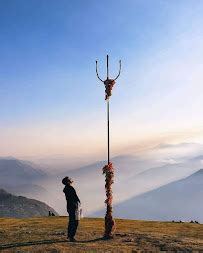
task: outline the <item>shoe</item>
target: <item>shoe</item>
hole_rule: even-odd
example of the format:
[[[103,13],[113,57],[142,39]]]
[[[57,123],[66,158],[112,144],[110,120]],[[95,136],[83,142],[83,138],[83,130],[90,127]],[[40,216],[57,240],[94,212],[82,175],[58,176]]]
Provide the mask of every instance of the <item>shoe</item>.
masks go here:
[[[74,238],[70,238],[70,242],[76,242],[76,239]]]

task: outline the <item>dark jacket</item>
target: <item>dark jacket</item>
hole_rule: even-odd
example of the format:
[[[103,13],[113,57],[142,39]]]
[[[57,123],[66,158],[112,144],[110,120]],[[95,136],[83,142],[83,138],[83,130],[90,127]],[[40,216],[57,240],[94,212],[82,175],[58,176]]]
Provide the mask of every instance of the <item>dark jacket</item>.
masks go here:
[[[70,185],[66,185],[63,191],[65,194],[65,195],[67,202],[67,210],[71,208],[75,208],[77,206],[77,202],[80,202],[80,200],[77,195],[75,189]]]

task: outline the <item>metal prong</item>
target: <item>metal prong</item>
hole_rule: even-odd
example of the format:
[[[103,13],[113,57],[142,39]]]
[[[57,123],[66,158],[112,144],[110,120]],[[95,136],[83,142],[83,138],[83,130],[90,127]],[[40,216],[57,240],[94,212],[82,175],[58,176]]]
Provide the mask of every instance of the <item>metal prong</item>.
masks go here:
[[[119,72],[115,79],[114,78],[114,82],[120,75],[121,71],[121,59],[119,62]]]
[[[109,79],[109,56],[107,54],[107,79]]]
[[[98,65],[97,59],[96,61],[96,74],[98,78],[101,82],[105,82],[99,77],[97,63]]]

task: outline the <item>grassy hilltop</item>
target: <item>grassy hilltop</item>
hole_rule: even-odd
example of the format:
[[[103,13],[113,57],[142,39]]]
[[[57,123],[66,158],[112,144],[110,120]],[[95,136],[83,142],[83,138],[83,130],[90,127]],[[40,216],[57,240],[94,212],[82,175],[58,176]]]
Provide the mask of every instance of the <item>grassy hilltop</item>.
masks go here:
[[[0,251],[5,253],[16,252],[50,252],[54,253],[61,252],[150,252],[168,251],[179,252],[190,252],[193,250],[197,252],[203,252],[203,225],[197,224],[180,223],[160,222],[126,220],[116,219],[117,230],[114,239],[107,241],[101,240],[103,232],[103,219],[86,218],[81,220],[76,238],[79,242],[75,243],[66,242],[66,235],[67,217],[43,217],[41,218],[29,218],[25,219],[5,218],[0,218]]]

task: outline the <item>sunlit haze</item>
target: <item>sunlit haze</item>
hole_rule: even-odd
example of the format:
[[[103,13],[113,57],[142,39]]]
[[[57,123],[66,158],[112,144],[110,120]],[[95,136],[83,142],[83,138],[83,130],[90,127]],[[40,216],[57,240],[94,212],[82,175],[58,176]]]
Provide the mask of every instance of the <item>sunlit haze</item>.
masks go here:
[[[108,53],[110,57],[110,73],[113,77],[117,74],[119,58],[123,61],[121,75],[116,84],[110,101],[111,111],[111,138],[112,156],[136,153],[163,143],[171,143],[190,142],[203,143],[203,70],[203,1],[172,0],[164,1],[159,0],[151,1],[128,0],[124,1],[64,1],[43,1],[35,0],[11,1],[0,1],[1,14],[0,18],[1,40],[0,53],[1,57],[0,66],[0,113],[1,117],[0,126],[0,155],[33,160],[54,158],[59,159],[66,158],[83,162],[87,162],[106,158],[106,104],[104,98],[104,87],[95,76],[95,60],[98,59],[101,76],[105,77],[105,58]]]

